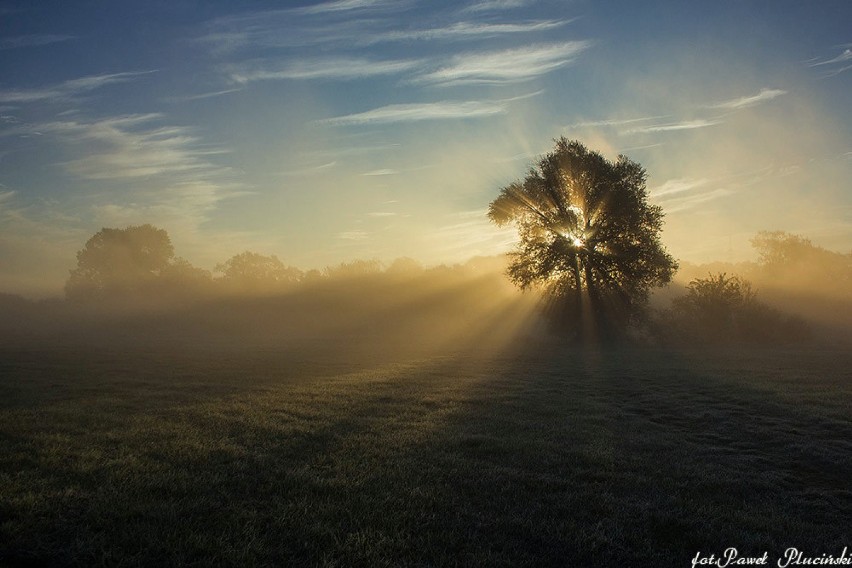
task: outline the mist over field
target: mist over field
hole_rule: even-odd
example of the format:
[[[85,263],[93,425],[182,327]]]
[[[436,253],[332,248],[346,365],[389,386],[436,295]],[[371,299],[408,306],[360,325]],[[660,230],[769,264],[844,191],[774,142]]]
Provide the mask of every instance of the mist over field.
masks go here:
[[[358,260],[308,272],[282,264],[276,257],[245,252],[218,266],[216,274],[194,267],[179,258],[157,278],[141,277],[129,266],[116,265],[111,288],[74,290],[74,277],[70,277],[66,297],[32,301],[9,293],[0,297],[0,329],[7,344],[67,345],[75,343],[97,345],[150,343],[204,349],[208,343],[232,347],[263,345],[293,350],[303,346],[324,346],[330,351],[364,350],[387,354],[470,349],[498,351],[514,341],[536,340],[571,343],[571,337],[557,334],[547,318],[548,297],[539,287],[520,292],[506,277],[508,256],[479,257],[452,266],[425,267],[412,258],[400,258],[386,266],[375,260]],[[671,312],[672,302],[687,295],[690,282],[721,276],[742,279],[757,303],[798,324],[804,334],[788,337],[743,339],[745,345],[849,345],[852,323],[848,316],[852,307],[851,255],[821,249],[803,237],[781,233],[762,232],[753,239],[760,254],[756,262],[695,264],[683,261],[671,284],[656,289],[642,318],[633,325],[630,342],[648,345],[677,345],[695,348],[737,343],[731,328],[703,330],[693,338],[672,344],[667,328],[678,325]],[[724,298],[707,297],[711,310],[730,309]],[[687,316],[698,327],[710,325],[695,314]],[[768,329],[782,320],[765,322]]]

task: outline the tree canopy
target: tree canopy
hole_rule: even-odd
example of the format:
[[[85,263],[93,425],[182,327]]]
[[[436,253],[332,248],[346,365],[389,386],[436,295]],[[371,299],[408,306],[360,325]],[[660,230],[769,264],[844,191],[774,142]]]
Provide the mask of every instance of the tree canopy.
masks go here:
[[[65,288],[67,296],[72,299],[89,298],[136,292],[159,277],[170,265],[174,257],[174,249],[166,231],[148,224],[138,226],[132,226],[124,229],[104,228],[91,237],[77,254],[77,266],[71,273]]]
[[[522,181],[517,181],[501,189],[499,196],[490,204],[488,215],[497,225],[516,224],[520,239],[508,270],[509,278],[523,289],[541,285],[555,302],[550,313],[558,323],[581,336],[611,337],[620,335],[647,302],[650,288],[669,282],[678,265],[659,240],[664,216],[661,207],[649,203],[646,187],[646,172],[639,164],[622,155],[613,163],[578,142],[559,138],[553,151],[542,157]]]
[[[782,286],[796,281],[812,285],[817,284],[824,292],[833,289],[847,297],[852,289],[852,255],[831,251],[815,245],[807,238],[781,231],[761,231],[750,241],[758,253],[760,266]]]
[[[302,270],[286,265],[275,255],[268,256],[253,252],[245,251],[216,266],[214,270],[222,274],[222,281],[235,290],[243,292],[273,292],[283,287],[300,281],[302,277]]]

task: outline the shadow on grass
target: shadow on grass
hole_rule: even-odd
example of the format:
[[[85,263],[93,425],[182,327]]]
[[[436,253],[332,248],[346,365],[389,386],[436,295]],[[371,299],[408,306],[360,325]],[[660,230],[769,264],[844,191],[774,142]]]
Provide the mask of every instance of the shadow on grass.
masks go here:
[[[467,353],[402,361],[324,361],[267,351],[236,354],[68,353],[3,367],[14,379],[2,388],[18,397],[0,407],[0,564],[69,565],[523,565],[538,566],[687,565],[698,550],[719,553],[732,545],[744,553],[779,555],[791,545],[818,555],[842,552],[852,500],[847,478],[852,465],[849,376],[832,353],[729,352],[724,354],[618,351],[597,354],[539,347],[495,356]]]

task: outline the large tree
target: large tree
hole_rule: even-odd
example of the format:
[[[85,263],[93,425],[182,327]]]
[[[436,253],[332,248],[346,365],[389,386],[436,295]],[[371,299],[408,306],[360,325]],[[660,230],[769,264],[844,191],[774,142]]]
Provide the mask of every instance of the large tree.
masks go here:
[[[65,288],[68,299],[89,299],[125,296],[148,289],[170,265],[174,257],[174,250],[167,232],[148,224],[138,226],[132,226],[124,229],[104,228],[91,237],[77,254],[77,267],[71,272]]]
[[[651,288],[669,282],[678,265],[659,240],[664,216],[661,207],[648,203],[645,169],[622,155],[613,163],[578,142],[559,138],[553,151],[540,158],[524,179],[504,187],[490,206],[488,215],[497,225],[516,224],[520,238],[508,270],[509,277],[522,289],[542,285],[552,300],[550,315],[565,329],[572,331],[579,337],[612,338],[621,335],[630,321],[643,311]]]

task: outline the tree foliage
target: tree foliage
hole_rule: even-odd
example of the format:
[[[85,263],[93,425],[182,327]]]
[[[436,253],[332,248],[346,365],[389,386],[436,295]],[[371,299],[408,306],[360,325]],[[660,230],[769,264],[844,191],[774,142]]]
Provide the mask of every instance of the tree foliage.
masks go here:
[[[721,337],[739,324],[738,319],[756,303],[756,295],[750,283],[735,275],[728,277],[724,272],[716,275],[711,274],[706,278],[692,280],[687,287],[687,295],[673,300],[673,309],[684,319],[688,320],[697,327],[703,329],[708,336]]]
[[[726,344],[759,344],[799,342],[809,338],[809,330],[801,319],[784,314],[757,300],[757,295],[750,282],[736,275],[728,276],[725,272],[703,278],[695,279],[688,284],[686,295],[673,300],[671,310],[664,312],[662,319],[658,322],[658,334],[663,340],[675,343],[699,345]]]
[[[222,274],[221,281],[233,289],[244,292],[272,292],[300,281],[303,275],[302,271],[294,267],[285,265],[277,256],[273,255],[268,256],[253,252],[245,251],[232,257],[215,267],[214,271]]]
[[[645,306],[650,288],[668,283],[678,266],[659,240],[664,218],[662,208],[649,204],[646,188],[646,171],[638,164],[621,155],[614,163],[577,142],[559,138],[554,150],[540,159],[523,180],[504,187],[490,206],[488,215],[497,225],[516,224],[520,239],[508,270],[509,278],[523,289],[540,285],[557,301],[555,314],[558,321],[579,334],[618,335]]]
[[[104,228],[91,237],[77,254],[77,266],[71,273],[65,288],[68,299],[102,298],[139,292],[150,286],[170,265],[174,257],[174,250],[167,232],[148,224],[138,226],[132,226],[124,229]]]
[[[814,245],[809,239],[781,231],[761,231],[751,241],[759,256],[759,263],[767,278],[775,279],[777,287],[788,287],[797,285],[805,285],[819,288],[823,291],[848,298],[852,295],[852,254],[843,254]]]
[[[326,267],[324,271],[325,276],[332,279],[358,279],[377,275],[382,272],[382,264],[379,260],[373,259],[366,260],[362,259],[358,259],[350,262],[341,263],[335,266]]]

